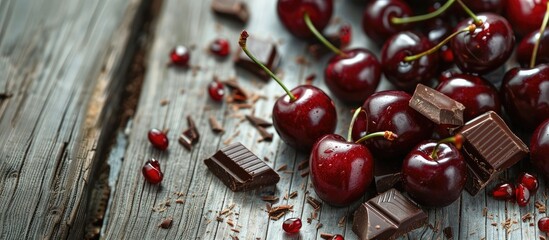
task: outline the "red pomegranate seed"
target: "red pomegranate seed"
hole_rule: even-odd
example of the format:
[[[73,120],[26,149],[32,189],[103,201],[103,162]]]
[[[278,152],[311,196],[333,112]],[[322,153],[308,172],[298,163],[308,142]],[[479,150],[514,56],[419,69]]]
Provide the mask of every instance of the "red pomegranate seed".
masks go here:
[[[530,193],[528,189],[522,184],[518,184],[516,188],[516,200],[518,205],[521,206],[525,206],[529,203],[530,197]]]
[[[334,235],[330,240],[344,240],[344,237],[342,235],[338,234]]]
[[[148,133],[148,138],[151,144],[156,148],[160,150],[166,150],[169,144],[169,141],[165,132],[163,132],[157,129],[151,129]]]
[[[543,217],[538,220],[538,227],[540,231],[544,232],[549,233],[549,217]]]
[[[492,195],[495,199],[502,200],[511,200],[515,198],[515,188],[513,184],[507,183],[499,183],[492,191]]]
[[[291,234],[299,232],[299,231],[302,226],[302,222],[300,218],[289,218],[284,221],[282,227],[284,231]]]
[[[342,26],[341,27],[339,31],[339,36],[341,43],[341,47],[343,48],[349,45],[351,41],[352,34],[352,30],[351,25],[346,24]]]
[[[214,54],[220,57],[224,57],[230,54],[230,47],[229,42],[228,40],[221,38],[219,38],[215,40],[210,44],[210,51]]]
[[[151,159],[146,162],[142,169],[142,172],[146,180],[152,184],[156,184],[161,182],[163,178],[163,174],[160,168],[160,166],[159,162],[155,159]]]
[[[528,189],[531,194],[535,194],[539,186],[538,179],[534,176],[528,173],[522,173],[518,178],[517,184],[518,183],[519,183],[523,185]]]
[[[225,93],[224,86],[222,83],[217,80],[214,79],[208,86],[208,92],[211,99],[219,102],[223,100],[223,97]]]
[[[190,53],[187,47],[180,45],[178,46],[177,46],[171,51],[170,56],[172,64],[182,67],[187,67],[190,57]]]

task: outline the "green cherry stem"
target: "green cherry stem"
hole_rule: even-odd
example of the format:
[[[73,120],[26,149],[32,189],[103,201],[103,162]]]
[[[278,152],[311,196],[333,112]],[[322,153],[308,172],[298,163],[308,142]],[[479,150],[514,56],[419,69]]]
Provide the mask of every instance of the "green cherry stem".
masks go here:
[[[362,108],[360,107],[355,110],[353,115],[351,121],[348,131],[347,140],[348,142],[352,142],[352,130],[354,126],[354,124],[359,114],[362,110]]]
[[[540,28],[536,42],[534,46],[531,58],[530,64],[530,68],[534,68],[537,56],[537,54],[541,40],[543,34],[546,28],[549,17],[549,0],[547,3],[547,7],[542,24]]]
[[[382,131],[378,132],[375,132],[362,137],[363,138],[358,139],[355,143],[360,143],[374,137],[383,137],[388,140],[391,141],[392,141],[397,138],[398,138],[398,135],[390,131]]]
[[[316,38],[320,41],[327,47],[336,54],[339,55],[343,55],[343,52],[332,44],[318,31],[312,22],[309,15],[305,11],[304,16],[304,20],[306,24],[310,31],[314,34]]]
[[[432,160],[433,158],[435,161],[438,157],[437,151],[440,144],[447,143],[453,143],[456,147],[456,148],[460,149],[462,145],[463,141],[463,136],[460,134],[456,134],[455,136],[449,137],[438,141],[433,150],[430,156]]]
[[[445,4],[436,10],[427,14],[414,16],[410,17],[402,17],[404,18],[395,17],[391,18],[391,23],[396,24],[402,24],[418,22],[428,20],[434,18],[438,16],[447,10],[456,0],[448,0]]]
[[[257,64],[282,87],[287,94],[290,98],[291,103],[292,102],[296,100],[296,97],[292,94],[290,90],[286,88],[286,87],[278,77],[270,70],[250,53],[246,46],[246,42],[249,35],[247,31],[243,30],[240,35],[239,42],[239,44],[241,48],[250,59]]]
[[[466,13],[472,18],[475,24],[475,25],[480,26],[484,23],[479,19],[478,18],[471,9],[468,8],[462,1],[463,0],[456,0],[461,6]]]
[[[466,32],[473,32],[476,28],[476,24],[472,24],[467,27],[461,30],[455,32],[446,38],[435,46],[428,50],[418,54],[410,56],[406,56],[404,59],[405,62],[415,61],[424,56],[431,54],[435,52],[443,46],[449,41],[456,36],[461,33]]]

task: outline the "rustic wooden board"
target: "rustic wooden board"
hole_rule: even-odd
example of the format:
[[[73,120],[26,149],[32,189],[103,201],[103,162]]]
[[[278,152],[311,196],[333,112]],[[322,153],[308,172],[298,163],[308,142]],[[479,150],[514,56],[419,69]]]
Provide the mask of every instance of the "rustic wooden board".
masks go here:
[[[142,15],[141,1],[70,1],[56,0],[50,1],[9,0],[0,2],[0,77],[0,93],[12,95],[7,99],[0,99],[0,183],[0,239],[82,239],[84,230],[88,197],[98,157],[105,152],[106,137],[113,127],[112,111],[116,109],[119,98],[116,94],[123,85],[121,74],[125,72],[126,59],[133,44],[130,40],[134,31],[134,24],[140,21],[137,17]]]

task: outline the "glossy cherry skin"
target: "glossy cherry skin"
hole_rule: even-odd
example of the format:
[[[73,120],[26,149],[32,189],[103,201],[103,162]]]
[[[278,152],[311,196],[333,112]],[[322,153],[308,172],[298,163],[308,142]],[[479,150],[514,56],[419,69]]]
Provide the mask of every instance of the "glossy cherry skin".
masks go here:
[[[272,115],[273,121],[273,125],[281,138],[285,143],[301,151],[309,151],[318,138],[326,134],[334,133],[337,123],[337,113],[333,102],[328,95],[318,88],[311,85],[302,85],[291,90],[292,94],[296,97],[296,101],[290,101],[288,94],[278,98],[274,105]]]
[[[522,184],[517,184],[516,188],[516,194],[515,192],[516,200],[517,204],[522,207],[522,206],[526,206],[529,202],[531,197],[528,188]]]
[[[208,88],[208,93],[211,99],[217,102],[221,102],[222,101],[225,94],[225,91],[223,83],[222,83],[217,80],[213,80],[213,81],[209,83]]]
[[[536,170],[543,175],[545,179],[549,179],[549,118],[537,127],[533,134],[531,138],[530,145],[530,159],[532,163]]]
[[[391,20],[394,16],[400,18],[413,16],[413,13],[410,7],[404,2],[400,0],[373,0],[367,5],[363,14],[362,27],[367,36],[376,43],[381,44],[388,38],[394,34],[412,28],[412,24],[392,24]]]
[[[529,66],[534,47],[539,35],[539,31],[534,31],[524,37],[520,42],[517,47],[516,54],[517,60],[521,66]],[[536,65],[543,63],[549,63],[549,30],[546,30],[542,36],[540,42],[536,59]]]
[[[406,191],[416,202],[422,205],[430,207],[443,207],[449,205],[457,199],[458,199],[465,185],[467,175],[466,174],[467,166],[459,150],[450,144],[440,144],[437,150],[437,159],[431,158],[431,154],[435,148],[437,142],[425,141],[416,146],[406,157],[403,162],[402,169],[402,174],[403,184]]]
[[[507,183],[502,183],[497,185],[492,191],[492,195],[494,199],[501,200],[514,200],[515,198],[515,187],[513,184],[509,183],[505,182]]]
[[[500,67],[505,63],[512,53],[514,47],[515,39],[512,29],[506,19],[498,15],[490,13],[483,13],[476,16],[483,22],[482,25],[477,27],[473,33],[469,32],[460,33],[451,40],[451,47],[454,53],[456,64],[464,73],[472,73],[483,74],[488,73]],[[461,30],[474,23],[472,19],[470,18],[462,21],[457,25],[456,30]]]
[[[525,186],[528,189],[531,194],[535,194],[538,188],[539,188],[539,184],[538,180],[534,175],[524,172],[525,173],[520,174],[518,178],[517,179],[517,184],[521,184]]]
[[[211,43],[209,47],[210,52],[215,55],[221,57],[225,57],[229,55],[230,51],[230,45],[228,40],[223,38],[218,38]]]
[[[160,166],[159,162],[155,159],[151,159],[146,162],[142,169],[142,172],[145,178],[148,182],[152,184],[156,184],[160,183],[163,179],[163,174],[160,168]]]
[[[304,14],[307,13],[316,29],[320,32],[328,25],[333,12],[333,0],[278,0],[277,5],[277,11],[279,18],[288,31],[295,36],[301,38],[313,38],[314,36],[307,26],[304,20]]]
[[[302,226],[302,222],[300,218],[289,218],[284,221],[282,226],[283,230],[287,233],[292,234],[299,232],[299,231]]]
[[[473,12],[477,13],[484,12],[491,12],[499,14],[501,14],[505,8],[505,4],[507,0],[463,0],[463,3],[470,8]]]
[[[465,106],[464,115],[464,121],[468,121],[488,111],[493,111],[499,114],[501,113],[501,105],[499,95],[497,89],[490,83],[482,77],[469,74],[453,74],[452,76],[441,82],[439,84],[436,88],[436,90],[461,103]]]
[[[325,69],[325,80],[326,84],[330,90],[335,96],[344,101],[350,103],[363,103],[367,97],[374,93],[380,81],[381,73],[381,68],[379,62],[373,53],[365,49],[354,49],[343,51],[343,54],[333,56],[329,61]]]
[[[363,107],[365,114],[359,114],[353,128],[353,140],[357,140],[368,133],[383,131],[391,131],[398,136],[395,140],[391,141],[381,138],[373,138],[363,142],[375,157],[382,159],[393,159],[403,157],[415,146],[420,142],[431,137],[433,130],[433,123],[408,105],[411,97],[408,93],[401,91],[383,91],[372,94],[364,103]]]
[[[545,64],[541,64],[531,69],[526,69],[514,68],[508,71],[505,75],[502,83],[501,90],[502,98],[505,109],[513,122],[518,127],[528,130],[532,130],[536,127],[543,121],[549,117],[549,65]]]
[[[373,179],[373,158],[366,146],[352,142],[348,142],[341,136],[334,134],[330,134],[322,137],[316,142],[311,151],[309,163],[312,183],[316,193],[323,201],[335,206],[346,206],[363,196]]]
[[[549,233],[549,217],[543,217],[538,220],[538,227],[540,231],[547,233]]]
[[[507,0],[506,7],[506,15],[514,30],[517,34],[523,36],[531,32],[539,29],[541,25],[544,15],[546,11],[546,6],[547,0]]]
[[[410,92],[413,91],[418,83],[425,83],[431,79],[435,75],[437,68],[437,54],[431,54],[409,62],[404,61],[405,57],[421,53],[428,50],[433,46],[428,39],[420,33],[409,31],[404,31],[394,35],[386,41],[381,51],[381,62],[383,72],[387,79],[399,89]]]
[[[169,141],[165,132],[163,132],[157,129],[150,129],[148,133],[148,139],[152,146],[160,150],[165,150],[168,148],[169,142]]]
[[[451,34],[453,30],[449,20],[441,18],[435,18],[425,23],[425,27],[422,28],[422,31],[429,40],[433,46],[438,44]],[[438,50],[438,62],[438,70],[441,71],[448,69],[452,67],[454,63],[454,58],[452,50],[450,48],[448,42]]]
[[[172,49],[172,50],[170,54],[171,64],[181,67],[187,67],[190,59],[190,52],[188,48],[184,46],[180,45],[179,45]]]

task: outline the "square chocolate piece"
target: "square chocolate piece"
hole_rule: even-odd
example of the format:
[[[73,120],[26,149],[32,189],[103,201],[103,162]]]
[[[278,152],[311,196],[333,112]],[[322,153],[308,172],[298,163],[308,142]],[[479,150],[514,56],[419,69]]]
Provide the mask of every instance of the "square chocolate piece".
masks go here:
[[[463,117],[463,113],[465,109],[464,105],[458,102],[438,91],[422,84],[418,84],[412,97],[409,102],[409,106],[417,111],[435,123],[439,125],[461,126],[464,122]]]
[[[279,175],[270,167],[244,146],[240,143],[236,142],[219,150],[211,157],[203,161],[214,175],[215,175],[228,187],[233,191],[246,191],[264,186],[276,184],[280,179]]]
[[[249,51],[254,55],[257,60],[262,63],[270,70],[274,72],[278,66],[280,62],[280,56],[278,53],[276,45],[274,43],[261,39],[250,36],[247,40],[246,46]],[[270,77],[263,69],[250,59],[243,50],[239,48],[235,60],[235,64],[240,67],[247,70],[256,75],[262,79],[266,81],[270,79]]]
[[[243,23],[247,22],[249,18],[249,12],[246,3],[242,1],[238,0],[213,0],[211,6],[212,10],[216,13],[220,15],[235,19]]]

